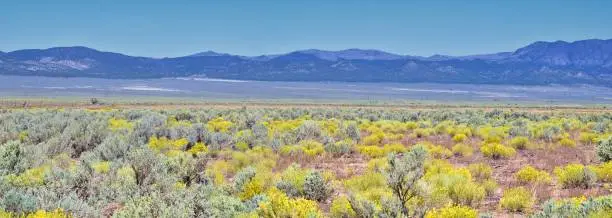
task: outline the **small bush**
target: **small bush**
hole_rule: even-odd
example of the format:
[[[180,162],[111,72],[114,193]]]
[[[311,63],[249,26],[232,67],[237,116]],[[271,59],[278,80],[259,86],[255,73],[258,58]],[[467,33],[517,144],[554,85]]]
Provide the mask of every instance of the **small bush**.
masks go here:
[[[429,145],[427,151],[428,149],[429,155],[430,155],[435,158],[442,159],[450,158],[453,154],[453,152],[447,148],[439,145],[431,145],[430,147]]]
[[[458,142],[462,142],[466,140],[467,138],[468,137],[464,134],[458,133],[460,134],[455,134],[452,138],[453,141]]]
[[[414,129],[413,133],[417,138],[421,138],[430,136],[433,131],[434,130],[427,128],[428,129],[418,128],[416,129]]]
[[[596,143],[597,135],[597,134],[589,132],[581,132],[579,137],[579,141],[583,143],[588,144]]]
[[[501,199],[500,200],[500,206],[505,209],[511,212],[526,212],[530,210],[533,206],[535,200],[531,192],[523,187],[519,187],[515,188],[511,188],[504,191]]]
[[[385,156],[385,152],[384,149],[378,146],[359,146],[358,148],[358,152],[371,158],[376,158]]]
[[[302,198],[292,199],[288,197],[282,192],[275,188],[271,188],[266,194],[269,200],[263,202],[259,204],[258,212],[261,217],[323,217],[322,212],[320,211],[316,202],[308,200]]]
[[[385,154],[392,153],[403,153],[407,151],[408,149],[402,144],[398,143],[395,143],[391,144],[387,144],[383,146],[383,151],[384,149]]]
[[[612,161],[608,161],[608,162],[598,165],[594,166],[589,166],[589,167],[596,175],[599,181],[604,182],[612,182]]]
[[[556,200],[550,200],[546,202],[541,206],[542,210],[531,217],[538,218],[565,217],[596,218],[608,218],[612,212],[612,196],[608,195],[594,198],[587,199],[584,197]]]
[[[330,185],[327,183],[319,172],[311,172],[305,177],[304,188],[304,193],[306,198],[310,200],[320,201],[324,201],[328,198],[332,191]]]
[[[332,218],[341,218],[356,217],[356,213],[355,212],[352,208],[348,198],[344,196],[340,196],[332,201],[330,208],[330,214]]]
[[[596,150],[597,148],[597,154],[601,162],[607,162],[612,160],[612,136],[609,136],[608,138],[600,140],[597,145]]]
[[[512,147],[508,147],[497,143],[492,143],[494,144],[489,144],[483,145],[480,149],[484,156],[489,157],[494,159],[507,158],[514,156],[516,152]]]
[[[360,198],[380,204],[382,198],[385,197],[391,196],[391,192],[387,185],[386,177],[383,174],[375,172],[367,172],[362,175],[354,176],[344,181],[344,186],[346,190]]]
[[[569,164],[564,167],[559,167],[555,168],[554,173],[558,178],[558,180],[564,188],[579,187],[588,188],[593,186],[597,178],[594,172],[590,169],[580,164]]]
[[[477,163],[468,165],[469,170],[471,175],[475,178],[480,181],[485,180],[491,178],[492,174],[492,167],[485,163]]]
[[[464,205],[472,206],[476,205],[483,200],[486,194],[486,190],[484,188],[473,182],[461,182],[450,186],[450,189],[448,193],[450,198],[454,203]]]
[[[496,181],[492,178],[488,179],[487,179],[482,182],[481,185],[484,189],[486,193],[487,196],[490,196],[494,194],[498,187],[498,185]]]
[[[381,145],[384,138],[385,138],[385,134],[382,132],[377,132],[365,137],[362,142],[366,145]]]
[[[529,165],[527,165],[521,169],[515,174],[515,178],[520,182],[524,184],[530,183],[535,184],[550,184],[551,180],[551,179],[550,175],[546,172],[541,170],[538,170]]]
[[[104,174],[109,172],[110,170],[110,162],[106,161],[101,161],[103,162],[97,162],[92,164],[91,166],[93,170],[97,173],[99,173]]]
[[[478,217],[478,211],[472,208],[464,206],[448,206],[443,208],[437,209],[433,209],[427,212],[425,216],[425,218],[474,218]]]
[[[522,136],[517,136],[519,137],[514,137],[510,142],[510,146],[514,147],[513,148],[521,150],[522,149],[526,149],[530,138]]]
[[[306,141],[299,142],[301,147],[302,145],[304,154],[309,157],[313,157],[324,153],[324,148],[322,144],[316,141],[308,140]]]
[[[352,140],[348,139],[349,140],[344,140],[333,143],[329,143],[324,146],[324,150],[335,157],[339,157],[343,155],[348,154],[350,153],[353,146],[353,144]]]
[[[374,172],[383,172],[388,166],[388,159],[384,157],[383,158],[379,158],[371,159],[372,160],[368,161],[367,168],[369,171]]]
[[[471,146],[463,144],[459,143],[461,144],[457,144],[452,147],[452,151],[455,156],[468,157],[472,156],[473,154],[473,149]]]
[[[562,138],[559,142],[559,144],[565,147],[569,147],[572,148],[576,147],[576,145],[575,141],[566,137]]]

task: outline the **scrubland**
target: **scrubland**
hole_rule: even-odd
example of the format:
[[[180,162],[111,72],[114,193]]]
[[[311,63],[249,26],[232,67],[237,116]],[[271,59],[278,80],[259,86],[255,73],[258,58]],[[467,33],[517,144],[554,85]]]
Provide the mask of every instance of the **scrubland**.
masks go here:
[[[77,109],[6,109],[0,111],[0,217],[429,217],[609,217],[612,212],[612,113],[607,110],[574,112],[570,110],[554,111],[455,109],[404,110],[400,108],[262,108],[156,108],[152,109]]]

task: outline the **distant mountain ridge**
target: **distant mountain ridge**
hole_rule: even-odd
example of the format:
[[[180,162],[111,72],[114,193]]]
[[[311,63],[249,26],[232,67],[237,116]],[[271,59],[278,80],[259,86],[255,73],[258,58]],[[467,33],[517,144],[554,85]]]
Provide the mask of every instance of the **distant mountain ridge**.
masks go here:
[[[349,49],[337,51],[330,51],[314,49],[303,50],[282,54],[249,57],[208,51],[182,57],[164,58],[135,57],[117,53],[100,51],[82,46],[19,50],[10,52],[0,52],[0,75],[22,75],[72,77],[129,78],[134,79],[195,76],[224,79],[277,81],[335,81],[358,82],[423,82],[489,84],[586,84],[612,86],[612,39],[606,40],[593,39],[571,42],[560,41],[550,42],[536,42],[511,52],[462,56],[437,55],[426,57],[402,55],[371,49]]]

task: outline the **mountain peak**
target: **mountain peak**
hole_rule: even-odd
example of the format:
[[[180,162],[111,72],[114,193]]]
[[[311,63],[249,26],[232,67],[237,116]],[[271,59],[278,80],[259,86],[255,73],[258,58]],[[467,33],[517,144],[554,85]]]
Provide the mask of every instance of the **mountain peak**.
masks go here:
[[[561,41],[547,42],[539,41],[518,49],[511,55],[514,59],[525,61],[531,61],[545,64],[558,65],[593,66],[605,66],[607,64],[612,62],[612,39],[607,40],[595,39],[588,39],[571,42]]]
[[[231,54],[224,53],[220,53],[210,50],[202,52],[201,52],[190,55],[188,56],[191,57],[197,57],[214,56],[228,56]]]
[[[333,61],[340,59],[351,60],[393,60],[402,59],[406,56],[399,55],[378,50],[370,49],[364,49],[351,48],[337,51],[332,51],[315,49],[301,50],[296,52],[314,55],[322,59]]]

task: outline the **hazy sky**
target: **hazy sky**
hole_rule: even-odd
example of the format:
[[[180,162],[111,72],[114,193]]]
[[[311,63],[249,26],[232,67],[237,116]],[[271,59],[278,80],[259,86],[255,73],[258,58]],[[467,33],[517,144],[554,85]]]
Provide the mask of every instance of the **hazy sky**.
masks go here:
[[[307,0],[294,1],[288,0],[200,1],[122,0],[58,0],[52,1],[2,0],[0,4],[0,50],[5,52],[25,48],[42,48],[79,45],[132,55],[162,57],[167,56],[180,56],[207,50],[245,55],[280,53],[301,49],[314,48],[333,50],[352,48],[373,48],[397,53],[428,56],[434,54],[463,55],[513,50],[535,41],[576,40],[595,38],[607,39],[612,38],[612,0],[512,0],[462,1],[458,0],[438,1],[383,0],[375,1]]]

